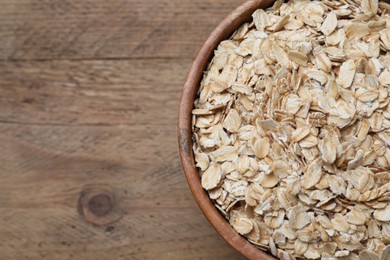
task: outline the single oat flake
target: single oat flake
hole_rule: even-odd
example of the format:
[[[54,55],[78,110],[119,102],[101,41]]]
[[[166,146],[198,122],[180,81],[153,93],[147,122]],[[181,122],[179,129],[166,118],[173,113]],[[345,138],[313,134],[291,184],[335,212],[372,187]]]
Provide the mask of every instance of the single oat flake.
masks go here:
[[[234,230],[260,249],[268,251],[280,259],[372,259],[385,260],[390,259],[390,25],[390,4],[376,0],[330,0],[324,1],[292,0],[287,2],[279,1],[266,10],[259,9],[253,13],[253,21],[244,24],[227,40],[221,42],[205,72],[193,110],[193,148],[202,186],[216,206],[227,219]]]

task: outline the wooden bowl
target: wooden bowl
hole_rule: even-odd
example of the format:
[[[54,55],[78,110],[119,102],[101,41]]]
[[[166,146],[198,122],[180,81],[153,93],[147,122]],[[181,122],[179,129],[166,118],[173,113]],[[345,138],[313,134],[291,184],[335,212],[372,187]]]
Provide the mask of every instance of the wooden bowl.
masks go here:
[[[193,104],[196,97],[200,82],[203,77],[203,72],[211,59],[215,50],[221,41],[228,39],[240,26],[246,22],[251,21],[253,12],[258,9],[268,7],[275,1],[271,0],[251,0],[240,6],[223,20],[215,30],[211,34],[202,47],[195,59],[190,70],[183,89],[179,108],[178,129],[179,147],[182,164],[189,186],[199,206],[209,221],[213,226],[222,236],[226,241],[243,255],[249,259],[265,260],[274,258],[254,246],[236,232],[213,204],[205,190],[202,188],[199,174],[195,165],[194,156],[192,148],[193,143],[192,138],[191,124]]]

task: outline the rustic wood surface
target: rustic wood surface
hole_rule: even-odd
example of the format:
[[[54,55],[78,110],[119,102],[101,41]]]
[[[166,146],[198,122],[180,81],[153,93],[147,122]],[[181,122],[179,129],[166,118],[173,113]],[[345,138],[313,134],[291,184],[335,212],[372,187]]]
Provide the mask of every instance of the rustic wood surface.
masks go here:
[[[192,59],[204,40],[220,20],[245,0],[0,0],[0,229],[0,259],[241,259],[240,255],[234,250],[215,232],[199,210],[187,186],[178,156],[176,130],[177,111],[181,88]]]

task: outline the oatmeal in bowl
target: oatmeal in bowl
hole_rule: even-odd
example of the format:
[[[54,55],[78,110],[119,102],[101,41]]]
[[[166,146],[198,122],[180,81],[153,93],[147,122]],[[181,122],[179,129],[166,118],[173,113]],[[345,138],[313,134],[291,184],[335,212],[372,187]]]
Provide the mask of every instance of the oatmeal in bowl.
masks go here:
[[[268,9],[259,9],[253,12],[252,20],[240,26],[229,39],[220,42],[204,73],[192,112],[192,147],[202,186],[215,206],[227,220],[235,232],[241,235],[253,245],[281,259],[390,259],[390,52],[390,4],[373,0],[349,1],[319,1],[293,0],[288,2],[277,1]]]

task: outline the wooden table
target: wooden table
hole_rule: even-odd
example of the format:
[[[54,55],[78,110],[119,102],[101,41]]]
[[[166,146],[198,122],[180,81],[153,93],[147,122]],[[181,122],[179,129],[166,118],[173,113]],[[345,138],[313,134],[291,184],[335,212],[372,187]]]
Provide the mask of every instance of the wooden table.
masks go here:
[[[192,59],[203,41],[221,19],[245,0],[0,0],[0,255],[0,259],[235,259],[241,258],[211,227],[198,208],[187,186],[178,156],[176,132],[177,109],[181,88]]]

